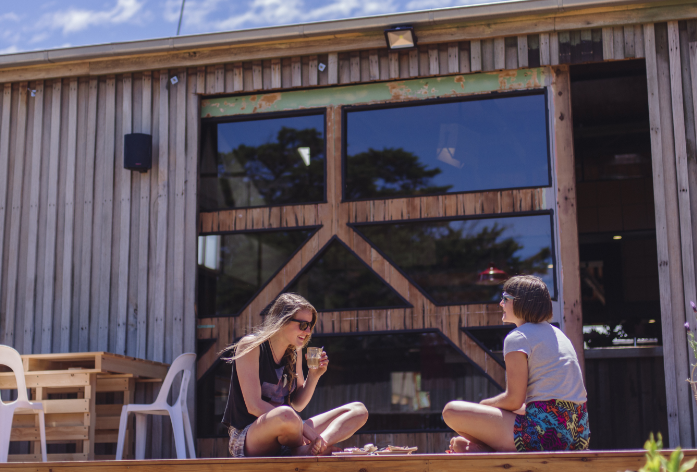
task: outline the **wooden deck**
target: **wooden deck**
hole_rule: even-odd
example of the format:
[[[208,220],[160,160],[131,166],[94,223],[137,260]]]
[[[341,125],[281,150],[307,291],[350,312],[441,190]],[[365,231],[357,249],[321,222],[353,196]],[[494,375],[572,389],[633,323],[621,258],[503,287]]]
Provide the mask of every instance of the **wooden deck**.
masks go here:
[[[501,469],[511,472],[528,472],[532,471],[565,472],[587,471],[592,472],[613,472],[636,471],[645,464],[644,450],[623,451],[572,452],[554,453],[509,453],[458,455],[438,454],[419,454],[404,456],[323,457],[246,458],[167,460],[117,461],[31,463],[14,463],[0,464],[0,470],[23,472],[153,472],[257,472],[262,471],[285,472],[378,472],[382,471],[417,472],[488,472]],[[697,458],[697,449],[685,450],[685,458]]]

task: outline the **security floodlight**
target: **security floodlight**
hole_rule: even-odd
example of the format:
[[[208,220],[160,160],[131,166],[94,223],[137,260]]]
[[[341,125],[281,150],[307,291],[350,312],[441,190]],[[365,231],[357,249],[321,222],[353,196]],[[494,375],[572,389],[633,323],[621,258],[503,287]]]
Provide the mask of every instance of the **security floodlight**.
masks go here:
[[[410,49],[416,47],[417,39],[413,27],[409,26],[398,26],[384,31],[388,48],[392,50]]]

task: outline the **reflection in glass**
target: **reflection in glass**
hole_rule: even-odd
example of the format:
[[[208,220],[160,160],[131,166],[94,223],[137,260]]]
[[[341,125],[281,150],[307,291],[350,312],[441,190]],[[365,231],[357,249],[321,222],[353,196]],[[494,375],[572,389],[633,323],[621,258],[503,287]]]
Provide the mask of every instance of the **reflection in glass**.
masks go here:
[[[197,435],[199,438],[222,437],[227,437],[228,433],[227,428],[221,423],[227,402],[231,375],[232,373],[232,365],[224,361],[218,361],[217,364],[200,379],[196,382],[197,394],[197,414],[195,415],[197,424]]]
[[[513,188],[550,186],[545,96],[541,93],[465,101],[419,104],[403,107],[350,110],[346,112],[346,127],[345,198],[349,200]]]
[[[234,316],[249,302],[252,297],[288,260],[307,240],[313,230],[290,230],[203,236],[199,237],[199,267],[198,318],[221,316]]]
[[[530,274],[540,276],[547,285],[551,295],[555,298],[556,289],[553,273],[551,215],[538,215],[462,220],[448,220],[362,225],[356,227],[371,243],[385,254],[439,305],[494,302],[500,299],[501,285],[482,285],[477,283],[479,273],[492,264],[510,276],[518,274]]]
[[[499,389],[438,333],[411,332],[395,334],[348,336],[323,336],[319,334],[313,336],[310,346],[324,347],[331,360],[329,369],[318,385],[311,401],[301,415],[305,419],[353,401],[363,402],[370,413],[368,421],[360,432],[419,430],[448,430],[441,417],[442,410],[447,402],[458,399],[476,402],[499,393]]]
[[[281,117],[222,123],[207,123],[203,125],[202,134],[203,145],[201,166],[200,199],[201,211],[215,211],[220,209],[317,202],[324,201],[324,171],[325,167],[324,114],[290,117]]]
[[[350,310],[362,308],[401,307],[406,307],[410,306],[383,280],[377,275],[342,243],[335,238],[285,291],[297,293],[308,299],[318,311],[343,310]]]

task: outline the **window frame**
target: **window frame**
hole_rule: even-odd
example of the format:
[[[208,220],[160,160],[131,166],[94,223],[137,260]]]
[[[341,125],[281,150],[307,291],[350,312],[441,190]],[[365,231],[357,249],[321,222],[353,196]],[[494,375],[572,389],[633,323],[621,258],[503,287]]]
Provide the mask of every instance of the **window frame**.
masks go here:
[[[497,304],[499,301],[482,301],[464,302],[453,304],[442,304],[437,302],[418,284],[405,272],[403,268],[399,265],[380,248],[374,244],[359,228],[369,226],[383,226],[401,224],[419,224],[431,222],[480,220],[504,218],[548,215],[550,224],[551,255],[553,267],[552,272],[554,289],[550,293],[551,300],[556,302],[559,298],[559,291],[557,273],[557,259],[555,239],[554,209],[517,212],[477,214],[476,215],[435,217],[427,218],[394,220],[375,222],[363,222],[347,223],[368,245],[375,250],[394,267],[433,304],[438,307],[492,304]]]
[[[548,86],[503,92],[493,91],[483,94],[418,99],[401,102],[390,102],[374,104],[344,105],[341,109],[341,203],[408,198],[416,198],[428,196],[453,195],[497,191],[549,188],[553,186],[551,146],[551,132],[550,128]],[[401,195],[383,196],[353,199],[346,199],[346,181],[348,161],[347,146],[348,136],[347,123],[348,125],[347,114],[353,111],[363,111],[423,106],[445,103],[454,103],[487,100],[498,98],[503,98],[534,95],[542,95],[544,99],[545,115],[545,126],[547,169],[547,184],[545,185],[507,187],[457,191],[437,193],[428,193],[413,195]]]
[[[316,310],[320,313],[333,313],[350,311],[373,310],[413,309],[414,305],[395,290],[380,274],[367,264],[343,241],[337,235],[333,235],[312,257],[305,265],[301,271],[284,286],[280,293],[285,293],[298,279],[309,271],[314,263],[320,258],[334,241],[338,242],[347,250],[362,264],[371,272],[376,276],[399,298],[406,304],[403,306],[388,306],[372,307],[350,308],[345,308],[326,310]]]
[[[219,235],[223,236],[235,234],[254,233],[284,232],[293,231],[309,230],[311,232],[304,241],[268,279],[265,283],[261,285],[246,303],[240,309],[237,313],[221,315],[213,314],[206,314],[204,315],[197,313],[197,318],[236,318],[242,315],[249,306],[275,277],[281,272],[292,258],[295,257],[310,240],[322,227],[321,223],[320,225],[312,225],[288,227],[243,230],[212,232],[200,232],[199,236]],[[196,268],[198,277],[199,264],[197,260]],[[198,284],[197,282],[197,306],[198,304]]]
[[[257,121],[267,120],[277,118],[288,118],[304,116],[317,116],[321,115],[323,117],[324,149],[324,166],[323,199],[318,201],[277,203],[277,204],[255,206],[225,207],[218,207],[214,209],[206,209],[202,211],[199,207],[199,212],[210,213],[225,211],[248,210],[252,209],[303,205],[322,204],[328,202],[327,185],[328,187],[328,167],[327,163],[328,159],[327,111],[326,107],[313,108],[271,112],[262,112],[251,115],[234,115],[219,117],[201,118],[201,124],[202,132],[204,127],[210,126],[214,126],[214,138],[216,142],[216,151],[217,153],[218,125],[227,123]],[[200,156],[199,161],[199,165],[203,158],[204,154],[203,150],[204,142],[201,138],[199,152]],[[204,177],[203,173],[199,171],[198,176],[199,180]]]

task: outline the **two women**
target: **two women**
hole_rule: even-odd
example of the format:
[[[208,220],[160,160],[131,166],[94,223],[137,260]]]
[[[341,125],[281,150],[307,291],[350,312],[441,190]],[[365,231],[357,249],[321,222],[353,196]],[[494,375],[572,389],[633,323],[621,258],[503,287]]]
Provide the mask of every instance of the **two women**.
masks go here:
[[[504,343],[507,379],[506,391],[496,397],[484,400],[478,404],[462,401],[448,402],[443,412],[443,421],[460,435],[451,441],[450,452],[558,450],[587,449],[590,436],[586,406],[586,393],[577,357],[569,339],[558,329],[548,323],[552,316],[551,298],[543,280],[533,276],[516,276],[506,282],[501,303],[504,322],[517,324]],[[319,415],[303,422],[297,414],[309,403],[320,376],[327,371],[328,359],[326,353],[322,354],[319,368],[310,370],[306,380],[303,375],[301,357],[317,319],[317,312],[302,296],[283,293],[275,300],[265,316],[264,322],[255,332],[231,346],[233,370],[228,401],[223,420],[229,427],[230,437],[229,448],[232,456],[305,455],[331,454],[333,445],[350,437],[367,421],[368,412],[362,403],[352,403]]]

